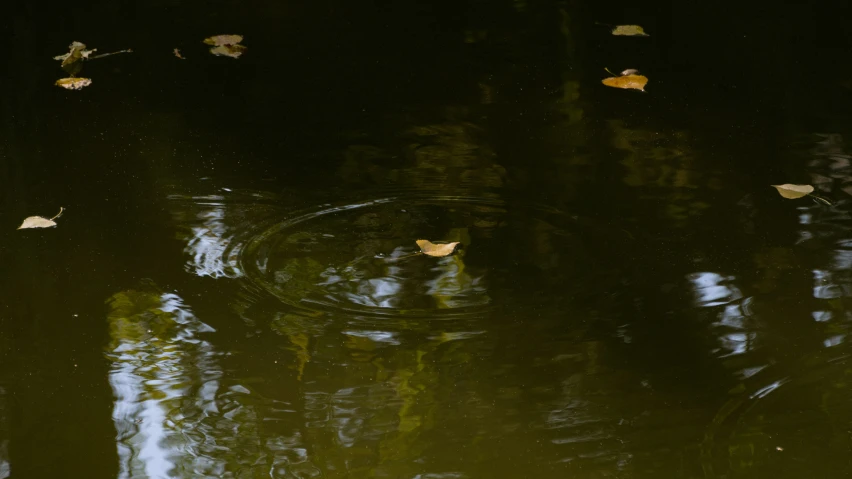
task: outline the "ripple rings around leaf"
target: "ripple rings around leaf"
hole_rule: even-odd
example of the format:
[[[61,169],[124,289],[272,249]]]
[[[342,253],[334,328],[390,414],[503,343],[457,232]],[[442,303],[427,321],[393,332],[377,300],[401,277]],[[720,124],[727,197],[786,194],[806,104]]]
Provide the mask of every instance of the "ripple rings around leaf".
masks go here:
[[[483,315],[494,306],[488,287],[489,276],[502,266],[491,261],[510,263],[508,259],[466,260],[464,253],[444,258],[428,258],[417,254],[416,238],[427,237],[436,240],[472,242],[471,249],[480,248],[493,240],[493,232],[506,226],[508,213],[505,201],[497,199],[455,196],[407,196],[382,198],[346,204],[330,205],[298,213],[291,217],[270,225],[247,241],[240,265],[247,277],[283,302],[307,313],[342,313],[359,316],[445,319]],[[554,209],[541,206],[523,206],[525,211],[535,211],[535,215],[555,215],[562,221],[571,218]]]

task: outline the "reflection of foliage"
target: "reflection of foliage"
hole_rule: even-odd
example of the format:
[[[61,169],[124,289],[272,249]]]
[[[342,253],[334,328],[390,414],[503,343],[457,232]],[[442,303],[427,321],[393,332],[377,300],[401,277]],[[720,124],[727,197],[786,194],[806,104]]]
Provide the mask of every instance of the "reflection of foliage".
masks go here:
[[[446,122],[448,123],[410,128],[408,133],[414,141],[410,146],[417,168],[429,168],[441,171],[448,167],[465,168],[470,168],[481,166],[483,161],[491,159],[493,153],[475,140],[474,134],[479,132],[479,128],[471,123],[461,122]]]
[[[809,358],[794,369],[795,375],[767,385],[763,382],[753,394],[739,393],[724,404],[714,418],[702,445],[702,456],[708,477],[723,477],[727,471],[737,477],[749,477],[757,472],[771,471],[782,464],[792,477],[833,477],[832,472],[848,469],[848,451],[852,442],[848,429],[852,416],[852,410],[848,385],[851,371],[843,362],[824,364],[825,357],[818,354]],[[788,461],[789,456],[810,458],[810,461]],[[717,475],[713,468],[724,465]]]
[[[288,338],[290,345],[286,348],[294,353],[295,357],[295,364],[289,366],[297,371],[297,379],[302,380],[306,365],[311,359],[310,348],[310,339],[315,335],[322,334],[322,326],[318,321],[318,315],[313,317],[288,313],[276,315],[271,324],[272,329]]]
[[[696,194],[697,190],[711,186],[712,179],[704,178],[700,169],[696,167],[696,159],[690,151],[689,139],[685,132],[674,132],[662,138],[655,131],[625,127],[622,121],[614,120],[609,122],[613,133],[613,143],[616,148],[626,151],[626,155],[621,162],[627,170],[624,182],[629,186],[644,187],[650,197],[666,200],[666,206],[663,212],[665,216],[679,223],[698,217],[709,207],[708,203],[698,198]]]
[[[433,443],[427,434],[433,428],[435,410],[441,402],[438,364],[442,362],[433,356],[441,342],[431,340],[401,347],[397,334],[378,330],[373,331],[345,331],[345,358],[334,353],[331,364],[347,364],[342,384],[334,391],[308,391],[305,398],[308,427],[315,458],[321,460],[329,477],[414,477],[430,467],[418,461]],[[442,354],[443,364],[456,364],[455,358]],[[316,371],[326,378],[329,374],[324,368]],[[318,381],[310,381],[306,386],[316,387]]]
[[[275,265],[275,282],[278,288],[285,288],[299,296],[305,296],[315,289],[315,285],[320,281],[324,266],[315,259],[308,257],[302,257],[300,258],[285,258],[283,264]]]
[[[765,248],[755,253],[754,263],[760,272],[762,272],[762,276],[755,285],[755,288],[762,293],[768,293],[776,289],[778,282],[783,276],[784,272],[792,270],[796,267],[798,263],[794,252],[791,248],[779,247],[774,248]]]
[[[352,145],[347,148],[338,175],[347,182],[353,183],[368,182],[381,185],[398,184],[431,189],[454,190],[459,193],[478,188],[495,188],[503,185],[506,170],[493,162],[494,154],[489,147],[481,142],[482,130],[476,125],[453,117],[466,115],[464,110],[450,112],[450,119],[442,123],[410,127],[403,135],[405,143],[393,147],[383,148],[367,145]]]
[[[435,388],[438,381],[437,371],[428,367],[424,359],[426,351],[417,350],[406,353],[405,366],[398,367],[392,380],[396,386],[397,396],[403,401],[398,411],[398,423],[396,432],[388,434],[381,442],[379,451],[380,467],[386,475],[396,470],[400,473],[406,469],[410,471],[411,458],[422,457],[426,443],[422,439],[423,434],[433,427],[433,416],[436,405]]]
[[[427,282],[428,289],[426,293],[434,298],[435,306],[442,309],[468,306],[487,303],[489,299],[486,288],[482,282],[482,276],[473,277],[467,272],[462,253],[439,260],[432,269],[438,275],[432,280]],[[450,231],[445,237],[448,240],[460,242],[469,247],[472,241],[467,228],[457,228]]]

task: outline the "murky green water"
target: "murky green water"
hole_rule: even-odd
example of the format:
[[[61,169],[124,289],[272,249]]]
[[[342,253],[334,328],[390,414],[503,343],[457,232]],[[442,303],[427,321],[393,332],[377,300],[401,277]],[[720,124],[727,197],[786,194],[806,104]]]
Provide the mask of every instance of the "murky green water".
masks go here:
[[[815,12],[773,5],[543,1],[389,2],[95,2],[77,7],[19,4],[6,15],[14,39],[5,47],[0,160],[0,478],[538,478],[840,478],[852,473],[852,312],[852,113],[847,6]],[[84,64],[92,86],[72,93],[52,86],[62,73],[55,59],[74,39],[100,51],[135,50]],[[248,50],[240,60],[210,56],[200,40],[219,33],[241,33]],[[651,79],[644,93],[606,88],[606,69],[637,68]],[[833,204],[781,198],[769,184],[810,184]],[[416,254],[418,238],[463,243],[455,255],[439,258]],[[51,216],[66,207],[55,229],[14,230],[27,215]],[[643,25],[650,38],[618,38],[594,22]]]

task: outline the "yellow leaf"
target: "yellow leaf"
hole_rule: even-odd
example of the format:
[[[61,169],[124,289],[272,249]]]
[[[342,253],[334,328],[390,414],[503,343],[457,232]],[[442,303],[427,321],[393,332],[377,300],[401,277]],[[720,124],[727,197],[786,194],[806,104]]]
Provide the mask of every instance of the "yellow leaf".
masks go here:
[[[92,80],[88,78],[69,77],[67,78],[63,78],[56,81],[55,84],[60,87],[70,90],[79,90],[92,84]]]
[[[619,25],[614,28],[611,33],[618,36],[650,36],[645,33],[642,27],[637,25]]]
[[[789,199],[797,199],[806,196],[814,191],[814,187],[810,185],[804,185],[784,184],[782,185],[770,185],[778,190],[782,197]]]
[[[621,76],[605,78],[601,81],[604,85],[616,88],[629,89],[636,89],[644,92],[644,88],[648,81],[648,78],[642,75],[630,74]]]
[[[443,257],[452,254],[459,242],[455,242],[442,244],[436,244],[424,239],[420,239],[415,241],[422,253],[429,256],[438,257]]]
[[[229,34],[224,35],[218,35],[206,38],[203,41],[205,44],[217,46],[228,45],[236,45],[240,43],[243,39],[243,35]]]
[[[242,45],[237,44],[233,45],[223,45],[212,47],[210,50],[211,53],[218,56],[225,56],[233,58],[238,58],[245,52],[247,48]]]

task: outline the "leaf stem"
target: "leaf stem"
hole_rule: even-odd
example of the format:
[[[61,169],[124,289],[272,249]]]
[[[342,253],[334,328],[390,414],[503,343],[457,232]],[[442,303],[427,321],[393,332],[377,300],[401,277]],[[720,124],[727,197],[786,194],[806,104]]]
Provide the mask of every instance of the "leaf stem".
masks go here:
[[[394,262],[420,255],[425,254],[421,251],[420,251],[418,252],[417,252],[401,256],[394,258],[385,258],[384,261],[387,262]]]
[[[117,54],[122,53],[131,53],[134,51],[131,49],[126,49],[124,50],[117,51],[115,52],[107,53],[89,57],[87,60],[90,60],[97,59]]]
[[[50,219],[50,221],[52,221],[59,217],[63,214],[64,210],[64,207],[60,207],[60,211],[55,216]]]

